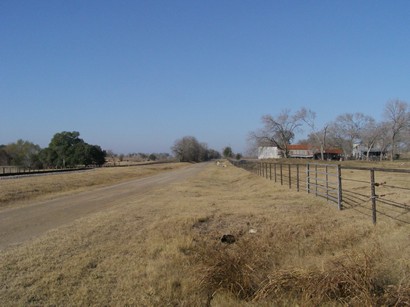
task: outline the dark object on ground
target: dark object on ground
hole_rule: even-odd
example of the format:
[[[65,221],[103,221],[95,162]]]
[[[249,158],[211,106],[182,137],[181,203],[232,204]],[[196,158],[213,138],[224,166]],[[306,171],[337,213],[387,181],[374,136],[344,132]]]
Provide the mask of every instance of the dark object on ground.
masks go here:
[[[222,243],[231,244],[235,242],[236,240],[234,236],[229,234],[225,235],[223,235],[221,239],[221,241]]]

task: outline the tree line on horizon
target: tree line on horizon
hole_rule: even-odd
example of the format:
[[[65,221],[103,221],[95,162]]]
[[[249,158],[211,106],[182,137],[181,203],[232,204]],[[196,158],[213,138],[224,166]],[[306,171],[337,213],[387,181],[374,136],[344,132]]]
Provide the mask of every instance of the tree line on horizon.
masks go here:
[[[5,166],[15,166],[35,169],[58,168],[70,168],[78,166],[87,166],[92,165],[101,166],[107,161],[115,166],[116,162],[129,161],[162,161],[175,159],[181,162],[202,162],[221,158],[222,156],[217,150],[209,149],[206,143],[202,143],[192,136],[186,136],[180,139],[176,140],[171,149],[174,155],[174,157],[168,153],[144,154],[146,153],[117,154],[110,150],[106,151],[101,149],[99,145],[90,145],[80,138],[80,133],[75,131],[71,132],[63,131],[65,132],[56,133],[51,140],[48,147],[43,148],[31,142],[20,139],[14,143],[4,145],[0,145],[0,165]],[[234,154],[230,146],[223,148],[223,155],[226,158],[233,158]],[[236,154],[237,159],[241,158],[241,154]]]
[[[209,149],[207,144],[199,142],[194,136],[185,136],[180,139],[177,139],[171,149],[176,159],[181,162],[202,162],[221,158],[221,154],[217,150]]]
[[[0,145],[0,165],[7,166],[17,166],[35,169],[58,168],[72,168],[80,165],[85,166],[93,165],[100,166],[105,163],[106,152],[97,145],[90,145],[80,138],[80,133],[75,131],[71,132],[64,131],[54,135],[51,140],[48,147],[42,149],[40,146],[29,141],[25,141],[21,139],[16,142],[5,145]]]
[[[276,116],[264,115],[261,119],[263,127],[250,133],[248,140],[253,150],[259,147],[272,146],[277,147],[283,151],[285,157],[288,157],[288,146],[292,144],[297,134],[307,129],[309,133],[307,139],[300,140],[298,144],[306,144],[320,153],[322,161],[327,149],[341,149],[345,158],[349,159],[353,157],[353,149],[355,144],[361,144],[366,150],[365,158],[369,159],[370,152],[376,148],[382,152],[388,153],[389,160],[398,159],[400,152],[409,151],[410,147],[410,107],[408,103],[397,99],[389,101],[385,104],[382,121],[378,122],[372,117],[361,113],[345,113],[336,117],[336,119],[318,127],[315,111],[303,108],[295,112],[284,110]]]

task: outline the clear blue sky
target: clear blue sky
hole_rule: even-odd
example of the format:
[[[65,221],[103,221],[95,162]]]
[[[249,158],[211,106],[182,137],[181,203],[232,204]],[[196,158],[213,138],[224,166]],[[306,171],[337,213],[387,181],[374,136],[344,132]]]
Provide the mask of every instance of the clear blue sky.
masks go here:
[[[142,152],[168,152],[176,139],[190,134],[218,151],[229,144],[235,152],[245,151],[248,133],[261,127],[260,119],[263,114],[276,115],[286,108],[295,111],[301,107],[309,108],[317,113],[319,123],[331,122],[338,115],[348,112],[362,112],[380,120],[386,101],[398,98],[410,103],[410,1],[248,1],[230,0],[205,1],[133,0],[128,1],[80,0],[0,0],[0,144],[7,144],[21,138],[46,147],[54,134],[63,131],[79,131],[85,141],[119,153]]]

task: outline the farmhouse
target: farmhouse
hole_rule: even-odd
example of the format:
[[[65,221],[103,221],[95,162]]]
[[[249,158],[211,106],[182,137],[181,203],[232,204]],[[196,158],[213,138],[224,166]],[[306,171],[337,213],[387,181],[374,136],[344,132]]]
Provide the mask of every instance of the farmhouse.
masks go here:
[[[386,155],[386,151],[384,151],[378,148],[371,148],[370,150],[365,146],[361,144],[354,144],[352,154],[354,159],[366,159],[368,151],[369,151],[369,159],[372,160],[378,160]]]
[[[288,157],[291,158],[316,159],[321,159],[321,155],[320,150],[314,149],[312,145],[298,144],[293,145],[288,145]],[[284,157],[283,151],[277,147],[258,147],[258,159],[278,159]],[[342,156],[342,150],[338,149],[326,149],[324,152],[324,160],[339,160]]]

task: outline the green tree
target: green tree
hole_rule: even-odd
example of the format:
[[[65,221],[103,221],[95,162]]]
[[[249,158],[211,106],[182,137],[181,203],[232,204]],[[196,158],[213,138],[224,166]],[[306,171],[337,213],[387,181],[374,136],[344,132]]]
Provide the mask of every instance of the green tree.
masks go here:
[[[56,133],[53,137],[48,147],[41,156],[47,163],[49,165],[56,167],[74,167],[80,165],[96,165],[101,166],[105,161],[106,152],[102,150],[100,146],[87,144],[86,142],[79,137],[80,133],[75,131],[73,132],[67,132],[65,131],[60,133]]]
[[[7,151],[6,150],[6,145],[0,145],[0,165],[9,165],[10,163],[11,158]]]
[[[92,164],[99,166],[103,165],[106,161],[105,160],[107,154],[106,151],[102,150],[100,146],[96,145],[89,145],[90,147],[90,152]]]
[[[224,148],[223,151],[223,156],[226,158],[231,158],[235,155],[234,154],[231,147],[229,146],[228,146]]]

